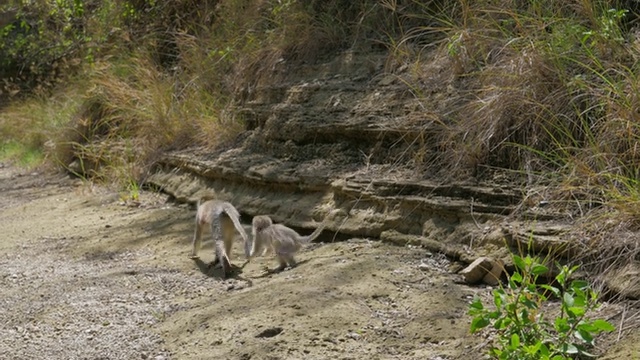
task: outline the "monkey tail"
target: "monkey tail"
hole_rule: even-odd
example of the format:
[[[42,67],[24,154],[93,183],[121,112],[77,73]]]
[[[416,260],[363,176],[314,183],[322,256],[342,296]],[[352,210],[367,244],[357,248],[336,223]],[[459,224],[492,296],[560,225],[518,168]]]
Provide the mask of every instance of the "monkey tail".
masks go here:
[[[211,231],[214,237],[215,241],[215,249],[216,259],[222,262],[226,261],[226,263],[231,264],[229,257],[224,248],[222,244],[223,240],[222,226],[221,223],[221,212],[225,210],[216,209],[213,217],[211,221]],[[220,258],[224,255],[224,259]]]
[[[240,215],[238,211],[234,207],[230,206],[223,206],[223,210],[229,217],[232,221],[236,229],[240,234],[244,242],[244,252],[247,259],[250,257],[250,253],[252,244],[247,234],[244,229],[239,220]]]
[[[311,242],[317,238],[324,230],[325,226],[325,225],[324,221],[313,233],[307,236],[303,236],[299,238],[302,243],[307,243]]]

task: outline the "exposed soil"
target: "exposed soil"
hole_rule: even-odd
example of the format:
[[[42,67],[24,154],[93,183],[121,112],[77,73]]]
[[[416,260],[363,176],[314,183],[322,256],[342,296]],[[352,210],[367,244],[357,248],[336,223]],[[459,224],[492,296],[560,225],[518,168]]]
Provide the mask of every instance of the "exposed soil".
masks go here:
[[[332,358],[382,358],[451,359],[471,350],[476,341],[468,336],[467,305],[474,293],[487,290],[456,284],[457,277],[448,272],[452,265],[445,257],[414,247],[399,247],[365,239],[311,245],[299,255],[300,266],[282,273],[266,275],[264,267],[277,265],[271,257],[260,258],[242,268],[241,246],[234,248],[237,277],[221,281],[218,268],[208,272],[205,263],[188,260],[194,210],[186,206],[167,203],[166,196],[143,191],[138,205],[121,201],[118,194],[65,178],[50,178],[37,173],[21,174],[10,167],[0,168],[0,223],[4,236],[0,244],[0,285],[2,289],[0,316],[0,358],[11,359],[43,358],[52,359],[199,359],[216,357],[225,359]],[[212,259],[211,243],[205,243],[202,260],[208,263]]]
[[[201,262],[188,259],[195,209],[167,202],[166,196],[143,191],[138,202],[124,202],[115,193],[64,177],[55,178],[36,173],[21,174],[13,168],[0,166],[0,227],[4,236],[0,241],[0,359],[302,359],[478,359],[483,338],[469,335],[467,307],[474,294],[486,296],[491,289],[463,285],[452,271],[457,266],[441,255],[431,253],[420,247],[400,247],[366,239],[352,239],[342,242],[312,244],[299,254],[299,267],[267,276],[263,268],[277,265],[271,257],[262,257],[242,267],[241,246],[234,248],[236,276],[226,280],[219,279],[219,270],[208,271],[205,264],[212,259],[211,243],[205,243]]]

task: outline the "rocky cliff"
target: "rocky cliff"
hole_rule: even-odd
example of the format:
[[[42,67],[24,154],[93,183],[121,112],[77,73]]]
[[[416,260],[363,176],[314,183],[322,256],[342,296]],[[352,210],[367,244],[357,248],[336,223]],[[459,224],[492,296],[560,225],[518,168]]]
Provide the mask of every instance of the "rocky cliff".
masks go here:
[[[245,120],[246,130],[234,143],[214,151],[192,148],[164,156],[147,182],[162,189],[180,201],[194,202],[201,193],[212,190],[221,198],[232,202],[246,215],[270,214],[275,221],[299,228],[312,228],[334,209],[323,240],[336,240],[347,236],[380,238],[399,243],[416,243],[468,262],[481,255],[505,256],[505,243],[512,245],[532,239],[528,226],[514,220],[504,222],[523,201],[523,191],[518,186],[473,180],[455,182],[425,173],[417,158],[423,157],[431,123],[446,114],[447,96],[457,79],[442,79],[440,68],[432,68],[431,84],[423,84],[430,92],[429,97],[417,97],[408,84],[408,69],[400,67],[394,71],[385,70],[385,54],[359,54],[348,52],[328,62],[303,66],[281,78],[285,80],[244,90],[236,112]],[[562,242],[558,236],[565,228],[556,226],[550,231],[546,225],[535,232],[542,245]],[[274,69],[274,73],[289,71],[283,63],[281,69]]]

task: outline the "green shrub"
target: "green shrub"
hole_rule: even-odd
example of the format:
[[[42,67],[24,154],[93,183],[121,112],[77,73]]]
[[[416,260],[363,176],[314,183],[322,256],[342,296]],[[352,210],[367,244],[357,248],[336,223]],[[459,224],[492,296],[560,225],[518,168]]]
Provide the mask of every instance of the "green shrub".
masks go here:
[[[588,349],[594,345],[594,336],[604,331],[613,331],[614,327],[609,322],[599,319],[590,319],[591,312],[599,306],[597,295],[586,281],[569,279],[578,267],[558,266],[560,271],[555,278],[556,286],[538,283],[539,277],[550,271],[537,257],[522,257],[513,255],[516,271],[509,278],[507,287],[493,290],[494,309],[486,308],[478,297],[471,303],[469,312],[473,317],[470,327],[472,334],[490,325],[497,331],[496,343],[490,348],[489,353],[493,358],[519,360],[572,359],[580,356],[592,357]],[[551,306],[542,306],[550,303],[550,295],[559,300],[559,309]],[[556,315],[547,317],[548,313],[554,311]]]

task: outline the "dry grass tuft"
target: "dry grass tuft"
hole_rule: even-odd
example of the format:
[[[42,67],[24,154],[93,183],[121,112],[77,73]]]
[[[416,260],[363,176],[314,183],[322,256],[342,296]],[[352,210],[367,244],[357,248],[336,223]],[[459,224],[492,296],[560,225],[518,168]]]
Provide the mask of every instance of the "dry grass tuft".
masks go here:
[[[410,8],[420,23],[399,32],[402,37],[389,40],[391,70],[403,66],[418,70],[403,78],[411,92],[426,110],[419,114],[427,141],[411,143],[413,160],[435,179],[466,179],[495,181],[505,172],[522,184],[525,197],[522,209],[544,203],[550,211],[581,221],[581,227],[591,229],[573,240],[582,243],[586,238],[585,253],[575,261],[593,262],[603,271],[609,266],[623,267],[638,256],[635,221],[640,215],[640,152],[638,146],[640,137],[638,60],[640,56],[637,34],[627,26],[637,19],[637,14],[625,11],[623,3],[585,0],[562,2],[544,1],[530,2],[484,2],[454,1],[440,6],[430,2],[419,8]],[[387,7],[401,17],[399,2],[387,1]],[[611,245],[612,235],[622,239]],[[604,213],[614,214],[603,220]]]
[[[74,86],[56,91],[51,97],[34,97],[27,99],[13,102],[0,113],[0,139],[5,139],[0,145],[4,157],[27,166],[38,166],[49,160],[54,161],[53,152],[56,146],[56,141],[60,131],[80,106],[81,85]]]
[[[336,1],[245,1],[231,2],[207,1],[196,4],[189,0],[172,2],[113,2],[86,14],[86,20],[94,25],[103,48],[89,48],[91,56],[82,81],[89,85],[74,94],[75,103],[59,103],[52,99],[33,100],[28,104],[6,112],[0,127],[4,138],[38,149],[48,142],[47,158],[79,175],[125,184],[138,183],[145,175],[156,157],[164,151],[198,145],[213,147],[226,143],[244,128],[243,119],[237,110],[255,89],[287,76],[289,68],[300,62],[313,61],[326,53],[349,46],[365,25],[358,20],[373,4]],[[30,114],[27,109],[35,103],[37,108],[56,107],[58,115],[55,121],[50,121],[45,114]],[[19,129],[27,122],[36,130],[20,134]],[[116,20],[119,27],[111,29],[100,21]]]

